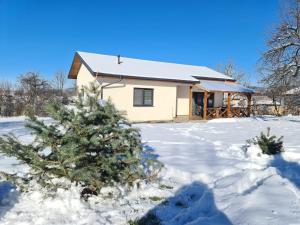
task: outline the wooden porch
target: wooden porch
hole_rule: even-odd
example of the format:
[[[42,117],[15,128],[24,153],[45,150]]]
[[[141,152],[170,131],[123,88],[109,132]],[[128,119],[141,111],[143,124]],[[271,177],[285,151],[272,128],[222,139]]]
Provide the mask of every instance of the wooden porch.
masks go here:
[[[203,105],[199,106],[193,106],[193,94],[192,87],[190,87],[189,98],[189,119],[192,120],[206,120],[218,118],[222,118],[245,117],[250,117],[251,113],[251,103],[252,93],[231,92],[219,91],[212,91],[214,92],[204,91],[203,94]],[[222,92],[222,93],[227,95],[226,103],[228,103],[224,106],[218,107],[214,107],[208,106],[208,101],[209,97],[215,93],[217,92]],[[243,95],[246,97],[247,101],[247,106],[245,107],[233,107],[231,103],[232,97],[235,94]]]

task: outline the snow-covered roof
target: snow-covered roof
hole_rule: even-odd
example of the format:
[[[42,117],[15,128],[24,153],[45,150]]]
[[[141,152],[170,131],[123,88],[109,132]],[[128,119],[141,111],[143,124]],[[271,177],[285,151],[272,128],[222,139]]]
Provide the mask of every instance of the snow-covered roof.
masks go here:
[[[253,98],[252,99],[255,105],[272,105],[270,106],[274,105],[273,99],[265,95],[255,95],[251,97]],[[282,104],[278,101],[276,101],[277,106],[278,105],[280,105]]]
[[[200,87],[208,91],[215,91],[230,92],[249,93],[254,93],[254,91],[239,84],[235,83],[228,83],[220,81],[202,80],[200,80],[200,84],[198,84]]]
[[[292,95],[299,94],[300,92],[300,87],[296,87],[298,88],[294,88],[290,90],[285,93],[287,95]]]
[[[81,59],[86,65],[94,73],[99,73],[111,75],[117,75],[128,76],[140,78],[172,80],[186,81],[191,82],[198,82],[198,78],[206,78],[226,80],[233,80],[232,78],[221,73],[204,66],[197,66],[180,64],[145,60],[124,57],[120,56],[120,65],[118,62],[118,57],[116,56],[99,54],[83,52],[77,52]]]
[[[272,100],[261,100],[257,101],[254,101],[256,105],[274,105],[274,101]],[[281,105],[280,102],[276,101],[276,105]]]

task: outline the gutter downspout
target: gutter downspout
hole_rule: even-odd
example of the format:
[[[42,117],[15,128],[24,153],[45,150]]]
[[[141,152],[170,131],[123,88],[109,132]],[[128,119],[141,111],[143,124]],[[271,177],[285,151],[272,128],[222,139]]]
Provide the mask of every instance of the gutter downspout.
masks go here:
[[[123,79],[122,75],[119,75],[119,80],[115,81],[116,82],[109,83],[105,85],[102,86],[101,84],[101,96],[100,97],[102,101],[103,99],[103,89],[114,84],[121,82]],[[96,79],[98,82],[97,76],[98,78],[98,73],[96,73]]]

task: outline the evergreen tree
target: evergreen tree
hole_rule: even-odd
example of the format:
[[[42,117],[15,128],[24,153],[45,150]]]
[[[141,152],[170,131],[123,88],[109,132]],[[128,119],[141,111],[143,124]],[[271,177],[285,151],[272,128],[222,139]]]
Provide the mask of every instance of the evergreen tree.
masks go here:
[[[251,144],[252,143],[259,146],[261,149],[263,154],[272,155],[278,154],[282,152],[283,152],[283,140],[282,142],[283,137],[281,137],[276,140],[276,136],[272,135],[271,137],[270,133],[270,129],[268,126],[267,130],[267,134],[263,134],[265,133],[261,132],[260,136],[257,136],[251,140],[249,140],[247,141]]]
[[[100,97],[100,87],[91,84],[90,88],[84,88],[78,96],[78,98],[73,106],[65,106],[58,102],[51,103],[46,109],[49,114],[54,120],[50,124],[40,120],[33,116],[29,120],[26,127],[30,129],[35,138],[32,144],[23,144],[12,134],[0,137],[0,151],[10,156],[13,156],[24,163],[30,166],[32,170],[31,176],[42,185],[53,187],[52,178],[66,178],[83,186],[90,187],[94,190],[98,190],[102,187],[107,186],[113,186],[117,184],[130,185],[141,180],[147,179],[157,172],[160,167],[160,163],[150,156],[143,154],[140,135],[138,130],[131,127],[128,121],[118,112],[110,101],[106,102],[99,101]]]

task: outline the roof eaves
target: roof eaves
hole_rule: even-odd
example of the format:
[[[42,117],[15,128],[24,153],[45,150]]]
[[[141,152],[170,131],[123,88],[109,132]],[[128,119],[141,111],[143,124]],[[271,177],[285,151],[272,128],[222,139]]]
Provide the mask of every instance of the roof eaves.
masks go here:
[[[204,80],[220,81],[231,81],[236,82],[236,81],[235,79],[227,78],[229,79],[225,78],[218,78],[212,77],[198,76],[193,75],[191,76],[197,79]]]
[[[195,80],[189,80],[175,79],[167,78],[151,77],[133,76],[133,75],[115,74],[104,73],[98,72],[94,72],[93,74],[94,76],[99,75],[101,75],[111,77],[121,76],[125,78],[133,79],[148,80],[153,80],[160,81],[171,82],[186,83],[197,84],[201,81]]]
[[[71,79],[77,79],[78,72],[80,68],[81,64],[84,64],[91,74],[94,74],[94,72],[88,64],[83,58],[82,56],[81,58],[80,52],[75,52],[71,66],[68,74],[68,78]],[[77,59],[79,59],[80,64],[78,70],[77,68],[76,74],[72,74],[72,70],[73,70]]]
[[[75,54],[77,54],[81,60],[82,62],[87,68],[91,74],[94,74],[96,72],[92,70],[92,69],[88,64],[83,58],[80,54],[81,53],[77,51]]]

